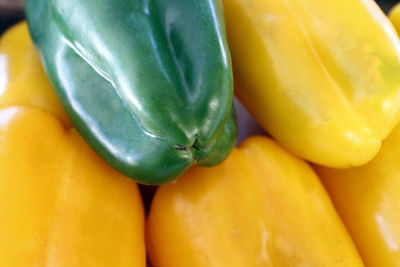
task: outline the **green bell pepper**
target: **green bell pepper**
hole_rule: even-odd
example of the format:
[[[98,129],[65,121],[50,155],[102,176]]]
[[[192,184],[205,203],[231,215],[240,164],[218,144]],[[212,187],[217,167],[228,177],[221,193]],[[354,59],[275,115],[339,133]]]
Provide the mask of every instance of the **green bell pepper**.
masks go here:
[[[31,35],[50,79],[76,129],[96,152],[113,167],[123,174],[145,184],[162,184],[175,179],[193,164],[208,166],[216,165],[225,159],[235,145],[237,133],[233,101],[233,82],[230,55],[225,34],[222,6],[219,0],[47,0],[26,0],[26,12]]]

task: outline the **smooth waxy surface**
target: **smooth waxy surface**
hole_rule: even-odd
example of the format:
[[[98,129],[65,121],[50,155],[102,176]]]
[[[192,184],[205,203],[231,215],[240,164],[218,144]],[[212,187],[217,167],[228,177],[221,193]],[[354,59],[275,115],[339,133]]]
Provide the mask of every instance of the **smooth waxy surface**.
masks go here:
[[[396,4],[390,11],[389,14],[389,18],[394,27],[399,34],[400,32],[400,4]]]
[[[239,148],[234,150],[225,162],[214,168],[192,167],[178,182],[159,187],[152,204],[147,226],[147,243],[150,258],[155,267],[206,266],[331,266],[363,266],[356,249],[332,205],[330,200],[315,174],[307,164],[288,153],[270,139],[263,137],[253,137],[244,142]]]
[[[372,161],[363,166],[346,170],[338,170],[320,167],[316,167],[342,218],[354,239],[364,261],[369,266],[400,266],[400,171],[399,167],[400,153],[400,125],[398,125],[383,143],[381,149],[377,155]],[[390,12],[390,18],[397,30],[400,30],[399,17],[400,17],[399,6],[398,6]]]
[[[5,64],[0,67],[0,77],[2,92],[0,96],[0,257],[0,266],[139,266],[145,266],[144,219],[142,202],[136,184],[131,180],[117,173],[96,155],[70,126],[61,106],[47,81],[29,38],[26,23],[21,23],[5,33],[0,40],[0,57]]]
[[[400,42],[393,28],[387,18],[372,0],[363,1],[359,0],[285,0],[275,1],[253,0],[224,0],[227,29],[235,74],[235,81],[238,85],[236,94],[263,127],[280,142],[301,157],[323,165],[344,168],[361,165],[372,159],[379,149],[381,142],[395,126],[399,118],[400,96]]]
[[[226,44],[221,4],[219,0],[195,1],[180,0],[168,1],[78,0],[69,1],[49,0],[28,0],[27,5],[27,15],[32,37],[43,59],[44,64],[65,108],[77,130],[99,155],[120,172],[143,183],[154,184],[163,183],[173,180],[193,164],[214,165],[224,160],[234,146],[236,138],[236,123],[232,105],[233,85],[229,50]]]
[[[0,203],[0,256],[2,265],[9,266],[145,266],[144,229],[143,209],[139,191],[133,181],[120,175],[99,158],[86,144],[74,130],[66,131],[58,120],[53,115],[39,109],[19,106],[3,106],[0,110]]]
[[[400,171],[399,167],[400,151],[400,128],[398,125],[388,138],[384,141],[381,149],[375,158],[370,162],[363,166],[346,170],[338,170],[320,167],[316,167],[317,171],[330,194],[342,218],[354,240],[363,259],[367,266],[400,266]]]
[[[26,23],[22,22],[14,26],[3,35],[0,40],[0,104],[14,104],[39,107],[57,116],[67,127],[72,126],[61,104],[49,82],[43,70],[43,67],[31,41]]]

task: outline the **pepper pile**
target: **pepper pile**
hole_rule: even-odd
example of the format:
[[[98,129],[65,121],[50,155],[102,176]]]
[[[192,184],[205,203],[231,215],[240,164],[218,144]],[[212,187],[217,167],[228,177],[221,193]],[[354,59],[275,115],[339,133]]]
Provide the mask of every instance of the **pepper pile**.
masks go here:
[[[212,266],[400,266],[400,257],[400,118],[400,40],[394,26],[400,31],[400,4],[390,12],[391,22],[372,0],[205,0],[135,0],[26,0],[27,21],[14,26],[0,38],[0,266],[146,266],[146,255],[154,266]],[[237,96],[257,121],[271,136],[251,136],[234,149],[237,132],[233,96],[233,84]],[[158,187],[146,221],[141,197],[135,181],[146,184],[166,184]]]

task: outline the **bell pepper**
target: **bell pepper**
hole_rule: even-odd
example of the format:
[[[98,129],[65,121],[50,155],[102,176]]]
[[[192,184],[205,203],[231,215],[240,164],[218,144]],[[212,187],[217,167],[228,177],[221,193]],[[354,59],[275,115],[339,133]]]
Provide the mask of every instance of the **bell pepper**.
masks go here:
[[[144,1],[104,0],[100,3],[96,0],[28,0],[25,5],[31,36],[42,58],[46,70],[64,107],[76,129],[96,152],[113,167],[123,174],[145,184],[161,184],[175,179],[193,164],[207,166],[216,165],[225,159],[234,146],[237,133],[233,102],[233,84],[230,55],[226,40],[220,0],[199,1],[195,0]]]
[[[276,1],[254,0],[224,0],[228,39],[232,56],[235,79],[235,93],[261,125],[277,140],[299,156],[313,162],[331,167],[344,168],[362,165],[372,159],[381,146],[381,141],[387,137],[399,120],[400,94],[400,41],[389,21],[373,0],[290,0]]]
[[[25,23],[20,23],[5,33],[0,40],[0,69],[1,73],[0,80],[0,105],[9,104],[31,106],[35,106],[51,113],[61,120],[66,127],[71,127],[71,123],[59,100],[49,82],[42,67],[38,56],[29,37],[28,29]]]
[[[329,192],[334,203],[356,244],[363,259],[367,266],[400,266],[400,171],[399,167],[400,151],[400,126],[397,126],[388,138],[384,141],[381,149],[377,156],[366,165],[359,167],[345,170],[341,170],[317,166],[315,167],[323,182]]]
[[[9,266],[146,266],[144,234],[144,213],[141,198],[136,184],[132,180],[122,176],[96,155],[70,125],[60,104],[46,81],[43,70],[29,37],[27,26],[24,22],[9,30],[0,40],[0,266]]]
[[[400,33],[400,3],[398,3],[390,10],[389,14],[389,17],[392,24],[396,30],[399,35]]]
[[[152,264],[157,267],[174,267],[253,266],[364,266],[350,237],[338,216],[327,194],[316,175],[308,164],[292,155],[267,137],[251,137],[234,150],[225,162],[213,168],[193,167],[175,183],[160,186],[153,200],[147,225],[147,248]]]
[[[400,151],[400,125],[398,125],[383,143],[381,149],[374,159],[364,166],[345,170],[340,170],[318,166],[315,167],[330,194],[335,205],[353,238],[364,261],[367,266],[400,266],[400,171],[399,167]],[[399,16],[399,6],[390,13],[391,19],[397,30],[400,31]]]

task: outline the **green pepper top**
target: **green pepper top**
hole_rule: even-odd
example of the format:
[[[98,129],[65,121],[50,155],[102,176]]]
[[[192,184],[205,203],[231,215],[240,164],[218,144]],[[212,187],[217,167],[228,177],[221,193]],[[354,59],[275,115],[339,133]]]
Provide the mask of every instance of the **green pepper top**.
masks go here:
[[[98,154],[117,170],[141,183],[150,184],[161,184],[175,179],[194,163],[208,166],[217,164],[225,159],[234,146],[237,132],[233,105],[233,85],[230,56],[226,41],[221,2],[217,0],[112,0],[26,0],[27,18],[33,40],[42,57],[45,68],[63,104],[75,127]]]

